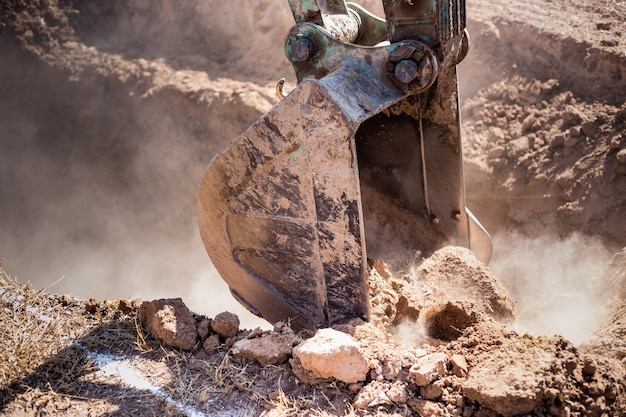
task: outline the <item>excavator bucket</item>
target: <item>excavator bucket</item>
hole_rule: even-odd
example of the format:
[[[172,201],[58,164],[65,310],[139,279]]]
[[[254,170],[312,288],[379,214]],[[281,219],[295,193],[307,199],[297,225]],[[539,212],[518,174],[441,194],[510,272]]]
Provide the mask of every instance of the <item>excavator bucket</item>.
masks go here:
[[[449,243],[468,247],[487,263],[491,253],[491,239],[465,206],[462,153],[460,137],[456,66],[467,51],[467,36],[464,30],[464,6],[456,2],[413,2],[420,7],[407,7],[410,2],[384,1],[387,20],[378,19],[359,6],[341,1],[289,2],[297,22],[288,35],[285,49],[299,80],[296,88],[236,139],[210,163],[200,185],[198,197],[198,219],[202,240],[215,266],[236,299],[254,313],[272,322],[289,321],[294,328],[319,328],[360,318],[368,320],[367,257],[383,260],[396,269],[408,267],[417,259]],[[424,22],[425,9],[438,19],[415,31],[416,22]],[[454,12],[460,22],[450,26]]]
[[[272,322],[291,319],[297,327],[310,326],[318,327],[330,323],[368,315],[366,286],[363,280],[366,267],[359,180],[354,137],[354,125],[318,82],[304,82],[242,135],[223,153],[212,162],[201,183],[199,212],[198,217],[206,246],[216,267],[229,283],[233,295],[251,310]]]

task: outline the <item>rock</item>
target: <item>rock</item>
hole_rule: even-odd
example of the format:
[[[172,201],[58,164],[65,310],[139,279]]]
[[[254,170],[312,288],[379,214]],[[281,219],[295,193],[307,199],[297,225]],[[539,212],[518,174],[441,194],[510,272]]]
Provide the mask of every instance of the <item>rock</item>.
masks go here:
[[[574,138],[578,138],[582,136],[583,132],[582,133],[582,128],[579,126],[575,126],[569,129],[569,135]]]
[[[565,136],[562,134],[556,134],[549,142],[549,148],[552,149],[563,147],[564,145]]]
[[[561,188],[566,189],[567,189],[573,184],[574,180],[575,180],[571,171],[566,171],[566,172],[559,174],[556,178],[556,182]]]
[[[397,381],[393,383],[387,382],[372,381],[372,382],[362,388],[357,395],[353,403],[354,407],[361,409],[383,405],[398,404],[406,403],[408,399],[408,393],[406,385],[402,381]]]
[[[408,401],[408,405],[421,417],[440,417],[444,415],[444,407],[440,403],[421,399],[412,398]]]
[[[198,323],[197,328],[198,336],[199,336],[201,340],[203,340],[207,338],[210,332],[211,322],[211,320],[207,319],[203,319]]]
[[[489,150],[487,155],[488,159],[493,159],[502,157],[505,154],[506,150],[503,146],[497,146]]]
[[[504,140],[506,136],[504,132],[501,128],[493,126],[489,130],[490,134],[490,138],[495,141],[500,141]]]
[[[597,367],[596,361],[592,358],[586,357],[584,360],[584,364],[582,369],[582,373],[587,376],[592,376],[596,373]]]
[[[509,141],[507,145],[508,151],[506,156],[510,159],[516,159],[528,153],[531,148],[531,142],[527,136],[523,136],[519,138]]]
[[[148,331],[166,345],[179,348],[185,350],[190,350],[195,346],[197,335],[196,323],[191,312],[179,297],[175,299],[161,299],[142,303],[139,309],[139,318]]]
[[[623,136],[624,135],[616,135],[611,138],[609,145],[609,150],[618,150],[622,149],[621,140],[622,142]]]
[[[541,128],[542,121],[537,119],[537,116],[533,114],[529,114],[522,122],[522,128],[523,132],[534,132]]]
[[[409,381],[418,386],[423,387],[429,384],[445,374],[447,361],[448,359],[446,354],[441,352],[437,352],[435,353],[429,354],[418,359],[417,362],[413,364],[409,370]]]
[[[284,363],[288,360],[291,355],[294,343],[297,340],[295,334],[290,330],[279,333],[272,332],[252,339],[243,339],[236,342],[231,350],[234,356],[241,357],[256,361],[264,367],[270,365],[276,365]]]
[[[322,378],[316,373],[312,371],[305,369],[302,365],[299,359],[294,355],[289,361],[292,371],[297,378],[303,383],[311,385],[329,381],[332,379],[330,378]]]
[[[489,163],[492,167],[496,169],[500,169],[504,168],[507,164],[507,158],[505,157],[500,157],[502,158],[497,158],[489,159]]]
[[[421,388],[420,393],[423,398],[429,400],[438,400],[442,396],[443,392],[444,385],[442,380],[437,380]]]
[[[541,400],[538,396],[541,386],[545,381],[545,374],[550,374],[551,364],[554,358],[552,354],[538,347],[525,346],[523,361],[512,359],[516,357],[514,353],[503,350],[496,352],[487,359],[472,368],[462,386],[462,391],[465,397],[506,417],[529,414]]]
[[[405,383],[401,381],[395,381],[389,385],[386,389],[386,393],[388,398],[396,404],[405,403],[408,401],[409,393],[407,387]]]
[[[559,85],[559,80],[557,79],[550,79],[545,82],[541,84],[541,93],[545,95],[546,95],[555,91]]]
[[[374,381],[362,388],[356,396],[353,402],[353,406],[358,409],[362,409],[370,407],[374,407],[380,405],[388,405],[393,403],[384,392],[384,382]]]
[[[572,106],[567,106],[566,111],[562,115],[561,130],[565,130],[570,128],[581,123],[583,119],[582,114],[579,110]]]
[[[313,337],[304,341],[293,349],[293,354],[299,361],[302,367],[321,379],[333,378],[348,383],[353,383],[365,380],[369,369],[368,362],[359,348],[358,344],[351,336],[333,329],[320,329]]]
[[[226,311],[218,314],[214,317],[211,323],[211,327],[213,331],[222,336],[226,338],[232,337],[236,335],[239,329],[240,322],[238,316],[232,313]]]
[[[509,101],[514,103],[519,101],[519,90],[516,86],[512,85],[508,85],[507,87],[506,96],[507,97]]]
[[[420,315],[420,304],[417,300],[410,299],[405,295],[400,295],[396,304],[396,312],[395,316],[394,323],[398,324],[404,321],[414,322],[417,321]]]
[[[209,355],[211,355],[215,353],[218,349],[220,345],[220,342],[219,335],[215,334],[211,334],[213,335],[208,336],[205,341],[204,341],[202,346],[204,351]]]
[[[626,122],[626,106],[624,106],[616,113],[615,118],[615,119],[617,123]]]
[[[616,157],[619,163],[624,164],[626,164],[626,149],[621,149],[621,150],[617,152]]]
[[[586,122],[581,125],[581,132],[588,137],[593,137],[598,133],[599,127],[599,123],[596,121],[588,121],[590,122]]]
[[[263,331],[261,328],[257,327],[255,329],[251,330],[249,334],[247,336],[248,339],[251,339],[262,336],[263,335]]]
[[[450,363],[452,367],[452,371],[455,376],[463,378],[467,375],[468,371],[468,365],[464,355],[455,354],[450,357]]]

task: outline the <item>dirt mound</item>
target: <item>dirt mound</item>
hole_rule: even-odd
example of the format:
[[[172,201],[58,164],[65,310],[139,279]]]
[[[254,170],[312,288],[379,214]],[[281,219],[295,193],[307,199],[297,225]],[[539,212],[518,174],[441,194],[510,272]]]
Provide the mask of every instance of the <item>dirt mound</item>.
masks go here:
[[[470,140],[466,150],[470,182],[468,186],[475,211],[484,212],[487,225],[495,225],[490,230],[498,230],[498,224],[531,234],[538,229],[553,229],[556,234],[567,235],[577,231],[602,236],[607,242],[617,246],[622,245],[626,229],[626,224],[623,220],[626,200],[626,168],[620,153],[626,149],[626,139],[623,135],[625,125],[626,105],[618,106],[596,102],[588,102],[559,87],[559,81],[554,79],[543,81],[515,75],[509,80],[496,83],[465,103],[464,108],[465,121],[464,132]],[[485,203],[499,201],[488,208]]]

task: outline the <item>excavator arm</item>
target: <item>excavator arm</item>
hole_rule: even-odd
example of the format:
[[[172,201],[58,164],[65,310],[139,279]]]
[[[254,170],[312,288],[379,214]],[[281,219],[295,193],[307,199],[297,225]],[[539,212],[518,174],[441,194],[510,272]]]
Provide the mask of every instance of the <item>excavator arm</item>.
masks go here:
[[[198,219],[202,240],[215,267],[228,284],[234,297],[251,311],[271,322],[289,321],[294,328],[318,328],[369,316],[368,305],[367,258],[380,259],[399,271],[441,247],[450,244],[468,247],[486,264],[491,256],[491,238],[465,205],[456,66],[468,52],[464,1],[383,0],[385,20],[378,18],[360,6],[340,0],[289,1],[296,23],[286,36],[285,53],[295,70],[298,86],[211,161],[202,180],[198,196]]]

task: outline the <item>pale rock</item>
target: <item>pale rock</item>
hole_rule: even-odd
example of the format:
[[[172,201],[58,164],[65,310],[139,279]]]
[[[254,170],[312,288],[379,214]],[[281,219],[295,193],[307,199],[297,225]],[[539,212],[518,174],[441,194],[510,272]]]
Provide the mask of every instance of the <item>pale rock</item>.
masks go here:
[[[383,387],[384,383],[378,381],[374,381],[360,389],[353,402],[353,406],[358,409],[363,409],[380,405],[385,405],[392,404],[391,400],[385,395]]]
[[[438,400],[442,395],[444,391],[444,385],[442,380],[437,380],[425,386],[420,389],[420,393],[423,398],[429,400]]]
[[[408,401],[408,405],[421,417],[443,417],[445,410],[441,403],[414,398],[413,398]]]
[[[544,373],[549,372],[555,359],[552,353],[543,350],[538,348],[526,349],[524,361],[511,361],[507,351],[496,352],[488,359],[473,367],[467,378],[462,384],[462,393],[466,398],[483,406],[489,408],[506,417],[525,415],[532,412],[535,407],[542,400],[537,396],[544,379]],[[508,360],[508,366],[501,367]]]
[[[322,378],[316,373],[306,369],[302,366],[300,360],[296,356],[291,356],[293,357],[289,360],[289,364],[293,373],[297,378],[297,379],[306,384],[312,385],[320,383],[327,382],[331,380],[331,378]],[[350,385],[356,385],[355,383]]]
[[[446,354],[442,352],[435,352],[418,359],[416,363],[412,365],[409,371],[409,381],[420,387],[426,386],[441,376],[445,375],[446,370],[446,366],[448,359]]]
[[[499,158],[505,155],[506,151],[506,149],[502,146],[497,146],[489,150],[487,155],[488,159],[492,159]]]
[[[142,303],[138,312],[140,320],[149,332],[154,336],[162,341],[166,345],[179,348],[185,350],[190,350],[195,346],[197,335],[196,323],[191,312],[179,297],[174,299],[161,299]]]
[[[276,365],[285,363],[291,355],[296,336],[291,332],[284,331],[281,333],[269,333],[256,338],[239,340],[233,346],[231,351],[234,356],[256,361],[263,366]]]
[[[348,383],[353,383],[365,380],[369,369],[368,363],[357,342],[349,335],[333,329],[320,329],[313,337],[306,340],[293,349],[293,356],[298,359],[302,368],[323,379],[333,378]]]
[[[509,141],[507,145],[508,149],[507,156],[510,159],[516,159],[526,154],[530,150],[531,146],[529,138],[525,136],[520,137],[520,138]]]
[[[390,400],[397,404],[406,403],[409,397],[409,393],[405,382],[399,381],[395,381],[389,385],[385,391],[387,395]]]
[[[504,140],[506,136],[504,132],[501,128],[494,126],[493,126],[489,129],[491,138],[492,139],[496,141],[500,141]]]
[[[467,375],[468,371],[468,365],[464,355],[455,354],[450,358],[450,362],[452,367],[452,371],[455,376],[463,378]]]
[[[353,404],[355,408],[362,409],[370,407],[376,407],[381,405],[398,404],[406,403],[409,395],[406,385],[401,381],[397,381],[393,383],[389,382],[372,381],[361,389],[355,398]]]

